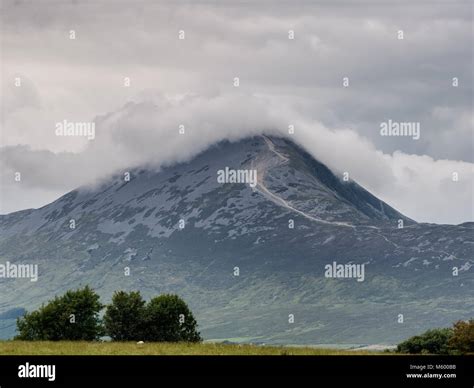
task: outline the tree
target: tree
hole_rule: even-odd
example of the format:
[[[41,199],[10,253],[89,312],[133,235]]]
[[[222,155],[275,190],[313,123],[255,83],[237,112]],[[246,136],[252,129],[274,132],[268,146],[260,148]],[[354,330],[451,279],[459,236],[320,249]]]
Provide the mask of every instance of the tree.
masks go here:
[[[424,353],[435,354],[449,354],[449,349],[448,342],[453,334],[453,330],[449,328],[442,328],[440,329],[431,329],[420,335],[411,337],[397,346],[397,352],[416,354]]]
[[[112,340],[121,341],[126,341],[139,340],[143,338],[143,324],[145,308],[145,302],[142,298],[139,292],[133,292],[127,293],[123,291],[119,291],[114,293],[111,304],[107,308],[104,317],[104,325],[106,334],[110,336]]]
[[[64,340],[97,340],[102,334],[102,327],[99,317],[99,313],[103,306],[99,301],[100,297],[90,288],[87,286],[81,289],[67,291],[63,296],[56,297],[46,305],[42,305],[38,310],[28,313],[17,319],[17,329],[19,334],[14,338],[20,340],[49,340],[53,341]]]
[[[193,342],[197,342],[201,341],[200,333],[197,330],[197,323],[192,313],[184,301],[178,295],[166,294],[154,298],[146,305],[144,319],[144,323],[146,330],[144,337],[144,341],[156,341],[177,342],[182,341]]]
[[[470,319],[469,321],[463,321],[461,320],[453,324],[453,334],[449,341],[449,345],[453,352],[458,353],[465,354],[470,353],[474,353],[474,319]]]

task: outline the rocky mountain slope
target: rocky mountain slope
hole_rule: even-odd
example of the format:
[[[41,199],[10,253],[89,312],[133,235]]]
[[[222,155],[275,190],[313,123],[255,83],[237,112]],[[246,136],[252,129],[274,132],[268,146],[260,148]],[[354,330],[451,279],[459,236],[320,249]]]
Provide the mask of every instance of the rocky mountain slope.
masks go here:
[[[147,297],[165,292],[178,293],[189,303],[197,318],[204,338],[237,341],[314,344],[319,343],[358,344],[393,343],[427,328],[449,325],[455,320],[474,316],[473,224],[451,225],[419,224],[401,214],[354,182],[346,182],[289,140],[262,136],[233,143],[223,142],[213,146],[192,160],[156,171],[149,168],[131,171],[129,182],[120,173],[98,187],[76,189],[44,207],[0,216],[0,262],[39,264],[39,277],[37,283],[24,279],[0,279],[0,332],[4,337],[12,334],[14,312],[33,308],[69,288],[90,284],[108,301],[114,289],[139,290]],[[364,279],[326,277],[326,265],[339,264],[364,264]],[[231,170],[257,170],[255,183],[220,183],[216,177],[227,168]]]

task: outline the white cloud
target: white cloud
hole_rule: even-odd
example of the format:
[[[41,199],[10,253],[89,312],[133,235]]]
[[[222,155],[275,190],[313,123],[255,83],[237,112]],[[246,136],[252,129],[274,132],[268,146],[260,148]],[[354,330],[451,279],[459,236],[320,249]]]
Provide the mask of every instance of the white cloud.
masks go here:
[[[188,95],[171,98],[158,94],[148,93],[144,100],[128,104],[116,112],[97,118],[96,138],[82,153],[57,153],[29,150],[26,146],[6,148],[2,161],[6,196],[16,195],[17,191],[9,189],[19,184],[13,182],[13,171],[23,171],[25,188],[47,189],[49,199],[51,190],[69,190],[81,185],[97,181],[116,171],[144,165],[151,165],[155,168],[187,160],[219,141],[224,139],[235,140],[262,133],[281,135],[285,133],[289,122],[296,126],[294,140],[309,151],[315,157],[337,172],[348,171],[351,177],[375,194],[408,216],[419,221],[458,223],[472,219],[472,206],[473,164],[459,161],[437,160],[427,156],[409,155],[399,152],[385,154],[375,148],[369,140],[349,129],[328,129],[318,122],[307,120],[287,104],[279,105],[274,98],[241,94],[214,95],[210,96]],[[180,124],[185,125],[186,134],[180,136],[177,129]],[[459,182],[451,181],[452,172],[459,172]]]
[[[1,158],[3,186],[0,211],[4,212],[45,204],[57,195],[87,182],[95,181],[118,169],[151,162],[157,165],[184,160],[223,138],[235,139],[275,128],[285,130],[289,122],[298,128],[294,139],[335,170],[350,172],[351,177],[407,215],[418,220],[455,223],[472,219],[472,167],[473,149],[472,80],[472,15],[469,4],[459,2],[432,4],[384,4],[361,7],[350,2],[340,5],[306,3],[297,7],[289,3],[270,7],[266,1],[254,5],[226,3],[218,7],[208,4],[188,5],[148,4],[138,7],[131,4],[84,3],[16,2],[7,0],[2,3],[3,124],[1,142],[4,147]],[[379,123],[388,119],[421,122],[421,139],[416,141],[378,136]],[[97,121],[96,141],[54,136],[55,122],[64,121]],[[19,170],[24,172],[23,191],[12,185],[12,173]],[[460,181],[453,185],[447,181],[454,170],[460,170]],[[12,87],[13,78],[20,74],[24,82],[22,88]],[[187,135],[179,138],[176,129],[179,124],[186,125]],[[232,88],[232,80],[237,75],[242,81],[239,89]],[[397,29],[404,29],[405,40],[396,40]],[[350,77],[350,88],[342,88],[343,76]],[[69,29],[76,30],[77,40],[68,40]],[[177,39],[180,28],[187,32],[184,42]],[[123,77],[131,77],[131,87],[123,88]],[[459,88],[451,87],[451,77],[459,77]],[[288,29],[295,30],[295,40],[287,40]]]

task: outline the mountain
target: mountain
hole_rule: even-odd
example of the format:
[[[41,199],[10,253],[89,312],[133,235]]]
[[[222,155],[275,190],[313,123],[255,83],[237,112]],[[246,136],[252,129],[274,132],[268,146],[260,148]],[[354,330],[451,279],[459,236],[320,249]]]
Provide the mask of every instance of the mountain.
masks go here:
[[[353,181],[346,182],[291,141],[283,138],[260,136],[235,142],[225,141],[215,145],[188,162],[166,167],[158,171],[148,168],[130,171],[130,181],[122,172],[98,186],[80,188],[39,209],[31,209],[0,216],[0,262],[38,264],[39,274],[37,283],[24,279],[0,279],[0,312],[8,318],[0,319],[0,330],[5,337],[12,334],[12,318],[19,309],[31,309],[68,289],[90,283],[108,302],[114,290],[140,290],[145,297],[167,292],[178,293],[187,301],[195,314],[204,339],[255,342],[303,344],[365,344],[394,343],[428,328],[450,325],[455,320],[474,316],[473,236],[474,224],[468,222],[457,226],[418,223],[401,214]],[[244,183],[219,183],[219,174],[231,171],[257,171],[255,185]],[[341,264],[361,277],[327,277],[329,271]],[[453,277],[453,267],[459,270]]]

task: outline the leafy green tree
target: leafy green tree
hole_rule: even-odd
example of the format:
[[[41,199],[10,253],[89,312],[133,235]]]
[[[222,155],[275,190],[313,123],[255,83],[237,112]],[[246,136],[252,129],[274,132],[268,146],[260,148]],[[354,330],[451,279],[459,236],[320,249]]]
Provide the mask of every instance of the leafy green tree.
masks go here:
[[[145,302],[142,298],[139,292],[133,292],[127,293],[123,291],[119,291],[114,293],[111,304],[107,306],[104,318],[104,323],[105,333],[113,339],[111,340],[122,341],[142,340],[143,336],[143,329],[145,306]]]
[[[463,321],[461,320],[453,324],[453,334],[449,341],[449,345],[453,352],[463,354],[474,353],[474,319],[470,319],[469,321]]]
[[[99,313],[103,306],[99,301],[100,297],[88,286],[81,289],[67,291],[63,296],[56,297],[46,305],[42,305],[38,310],[28,313],[17,319],[17,329],[19,334],[14,338],[20,340],[49,340],[53,341],[64,340],[97,340],[102,334],[102,327],[99,317]]]
[[[449,328],[441,328],[439,329],[431,329],[420,335],[411,337],[397,346],[397,352],[416,354],[424,353],[435,354],[449,354],[450,350],[448,344],[449,339],[453,336],[453,330]]]
[[[170,294],[166,294],[153,298],[146,306],[144,324],[146,328],[144,335],[144,341],[169,342],[178,342],[182,341],[193,342],[197,342],[201,341],[200,333],[197,330],[197,323],[192,313],[185,302],[179,296]]]

